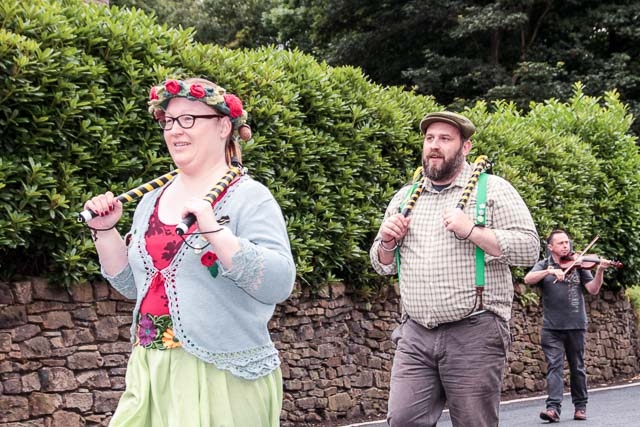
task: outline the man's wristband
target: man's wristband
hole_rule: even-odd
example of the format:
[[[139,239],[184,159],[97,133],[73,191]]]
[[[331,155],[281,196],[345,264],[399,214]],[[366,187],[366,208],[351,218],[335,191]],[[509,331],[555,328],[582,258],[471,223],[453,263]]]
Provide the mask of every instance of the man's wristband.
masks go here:
[[[470,230],[466,236],[464,237],[458,237],[457,234],[454,233],[454,236],[459,240],[467,240],[470,236],[476,227],[476,224],[473,224]]]
[[[388,252],[393,252],[398,246],[397,242],[395,239],[391,239],[395,242],[393,247],[391,248],[386,248],[384,245],[385,241],[381,240],[380,242],[380,246],[383,251]],[[385,242],[390,242],[388,241],[387,241]]]

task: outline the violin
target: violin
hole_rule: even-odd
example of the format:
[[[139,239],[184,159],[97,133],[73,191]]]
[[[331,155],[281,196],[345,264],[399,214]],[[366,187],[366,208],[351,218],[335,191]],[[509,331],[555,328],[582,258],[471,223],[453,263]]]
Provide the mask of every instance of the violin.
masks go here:
[[[576,253],[571,253],[560,258],[559,263],[561,269],[567,274],[575,269],[593,269],[599,264],[604,261],[608,261],[611,266],[619,269],[623,267],[623,263],[615,260],[605,260],[596,255],[584,255],[580,257]]]

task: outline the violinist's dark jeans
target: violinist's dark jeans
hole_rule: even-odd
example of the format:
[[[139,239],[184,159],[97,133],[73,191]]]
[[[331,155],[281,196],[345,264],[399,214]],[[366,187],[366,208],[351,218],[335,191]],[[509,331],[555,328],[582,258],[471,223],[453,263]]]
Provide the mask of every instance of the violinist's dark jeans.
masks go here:
[[[588,398],[586,374],[584,363],[585,339],[586,334],[585,330],[556,330],[542,329],[541,340],[542,347],[547,363],[547,387],[548,397],[546,401],[546,409],[554,409],[560,414],[564,388],[563,373],[564,359],[565,353],[570,370],[570,385],[572,400],[575,409],[586,409]]]

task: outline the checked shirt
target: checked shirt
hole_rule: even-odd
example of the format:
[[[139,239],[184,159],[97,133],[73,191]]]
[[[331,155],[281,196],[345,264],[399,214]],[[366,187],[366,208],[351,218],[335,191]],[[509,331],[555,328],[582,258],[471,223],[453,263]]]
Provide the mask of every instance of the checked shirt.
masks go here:
[[[460,320],[468,314],[473,307],[475,298],[475,245],[467,240],[459,240],[443,226],[442,217],[445,210],[455,207],[472,173],[471,165],[467,165],[450,186],[438,193],[427,179],[424,189],[410,215],[411,220],[408,232],[399,248],[401,264],[400,281],[401,298],[404,311],[415,321],[428,328],[433,328],[441,324]],[[531,214],[519,194],[509,182],[497,176],[489,175],[487,185],[486,227],[494,231],[502,253],[498,258],[485,254],[485,287],[483,295],[484,309],[494,312],[506,321],[510,319],[514,291],[510,266],[531,266],[538,260],[540,242]],[[380,242],[380,230],[370,250],[370,256],[373,268],[381,275],[397,274],[396,262],[386,265],[381,264],[378,257],[378,246]],[[406,196],[409,186],[405,186],[394,196],[385,213],[385,219],[399,212],[399,207]],[[473,192],[464,210],[467,215],[473,219],[476,207],[476,188]]]

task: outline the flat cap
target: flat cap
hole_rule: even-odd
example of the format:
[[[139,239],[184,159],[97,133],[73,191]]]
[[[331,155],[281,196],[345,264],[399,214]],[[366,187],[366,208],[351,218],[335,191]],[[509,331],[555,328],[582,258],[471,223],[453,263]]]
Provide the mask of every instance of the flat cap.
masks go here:
[[[423,134],[425,133],[429,125],[436,122],[444,122],[454,126],[459,129],[464,140],[469,139],[474,134],[476,129],[473,123],[469,119],[462,115],[451,112],[444,111],[442,112],[435,112],[427,114],[420,122],[420,128]]]

